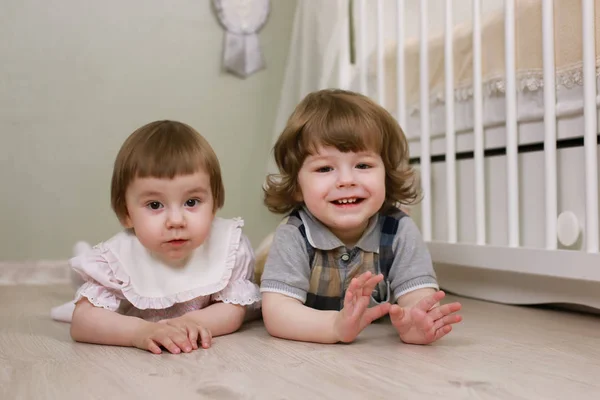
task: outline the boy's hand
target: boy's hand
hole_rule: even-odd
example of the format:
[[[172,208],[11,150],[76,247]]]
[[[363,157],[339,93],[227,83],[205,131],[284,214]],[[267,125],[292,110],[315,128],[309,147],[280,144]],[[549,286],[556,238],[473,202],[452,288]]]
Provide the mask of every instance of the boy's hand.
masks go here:
[[[192,320],[183,315],[179,317],[171,319],[167,319],[159,321],[160,324],[165,324],[172,327],[177,328],[187,335],[193,350],[198,349],[198,340],[200,339],[202,347],[206,349],[210,347],[212,342],[212,335],[210,331]]]
[[[353,278],[345,294],[343,309],[337,314],[334,324],[334,331],[339,341],[347,343],[352,342],[365,327],[375,320],[385,315],[390,311],[390,303],[384,303],[371,308],[368,308],[372,292],[377,284],[383,279],[383,275],[372,276],[372,272],[366,272],[355,278]]]
[[[396,329],[402,341],[406,343],[415,344],[429,344],[441,338],[447,334],[452,330],[452,324],[462,321],[461,315],[451,315],[461,309],[461,304],[457,302],[444,305],[438,305],[439,301],[445,297],[444,291],[439,291],[420,300],[417,304],[410,308],[403,308],[398,305],[392,305],[389,312],[392,324]]]
[[[184,352],[191,352],[193,347],[187,335],[179,328],[165,324],[148,322],[136,333],[133,339],[133,346],[143,350],[147,350],[155,354],[163,353],[159,346],[164,346],[170,353],[177,354]]]

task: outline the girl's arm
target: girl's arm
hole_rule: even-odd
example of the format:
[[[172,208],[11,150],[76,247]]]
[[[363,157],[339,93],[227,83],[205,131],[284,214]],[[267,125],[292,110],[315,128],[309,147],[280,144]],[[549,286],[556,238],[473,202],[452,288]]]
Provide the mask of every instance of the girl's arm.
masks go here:
[[[187,320],[210,331],[212,337],[224,335],[237,331],[242,325],[246,311],[246,307],[242,305],[218,302],[202,309],[190,312],[182,316],[169,321],[176,322],[177,319]]]
[[[73,315],[70,332],[74,341],[108,345],[135,347],[157,353],[162,353],[159,346],[163,346],[172,353],[188,352],[192,350],[192,346],[187,336],[181,331],[169,326],[150,322],[134,317],[125,316],[109,310],[93,306],[87,299],[83,298],[76,305]]]
[[[99,344],[123,346],[133,346],[134,338],[137,332],[150,323],[138,318],[125,316],[103,308],[93,306],[87,299],[84,298],[76,304],[72,319],[70,332],[72,337],[75,341]]]

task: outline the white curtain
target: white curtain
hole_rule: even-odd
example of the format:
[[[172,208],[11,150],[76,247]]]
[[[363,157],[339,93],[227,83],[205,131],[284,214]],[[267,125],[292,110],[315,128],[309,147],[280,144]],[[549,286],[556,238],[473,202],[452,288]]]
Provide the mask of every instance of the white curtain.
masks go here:
[[[305,95],[313,91],[325,88],[338,87],[348,87],[350,78],[349,49],[349,0],[298,0],[293,26],[292,35],[283,84],[274,127],[273,144],[282,131],[292,111]],[[276,173],[277,169],[271,154],[267,166],[267,173]]]

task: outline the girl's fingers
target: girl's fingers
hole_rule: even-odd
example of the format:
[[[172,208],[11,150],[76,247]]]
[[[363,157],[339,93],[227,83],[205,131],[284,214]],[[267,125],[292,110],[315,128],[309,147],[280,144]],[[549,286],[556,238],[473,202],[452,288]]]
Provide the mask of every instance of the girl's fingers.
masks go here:
[[[158,342],[170,352],[173,354],[178,354],[182,351],[181,350],[169,337],[165,337],[160,340],[156,340]]]
[[[154,354],[161,354],[162,352],[160,348],[152,339],[148,339],[147,345],[146,346],[148,351],[152,352]]]
[[[198,349],[198,338],[199,334],[198,329],[192,326],[189,326],[187,330],[189,340],[192,346],[193,351],[194,350]]]
[[[205,347],[205,349],[210,347],[212,343],[212,336],[211,332],[207,329],[203,327],[199,327],[199,331],[201,340],[201,344],[204,349]]]
[[[192,346],[189,340],[187,331],[182,334],[178,333],[170,336],[172,341],[182,350],[187,353],[188,352],[192,351]]]

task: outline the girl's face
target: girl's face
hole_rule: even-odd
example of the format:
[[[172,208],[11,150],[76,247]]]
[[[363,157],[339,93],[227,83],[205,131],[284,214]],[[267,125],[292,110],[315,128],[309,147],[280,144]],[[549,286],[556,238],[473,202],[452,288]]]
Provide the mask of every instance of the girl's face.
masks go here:
[[[200,170],[193,174],[176,176],[172,179],[147,177],[134,179],[126,191],[126,203],[128,214],[124,222],[125,227],[133,229],[140,242],[151,252],[165,263],[174,267],[180,266],[185,263],[193,251],[205,241],[209,234],[214,217],[212,196],[209,175],[204,171]]]
[[[341,240],[348,245],[353,245],[359,240],[367,226],[370,218],[378,212],[384,203],[386,194],[385,185],[385,167],[380,155],[372,151],[343,153],[334,147],[319,147],[315,155],[309,155],[305,160],[298,174],[298,181],[300,189],[299,200],[303,201],[311,213],[334,233]]]

